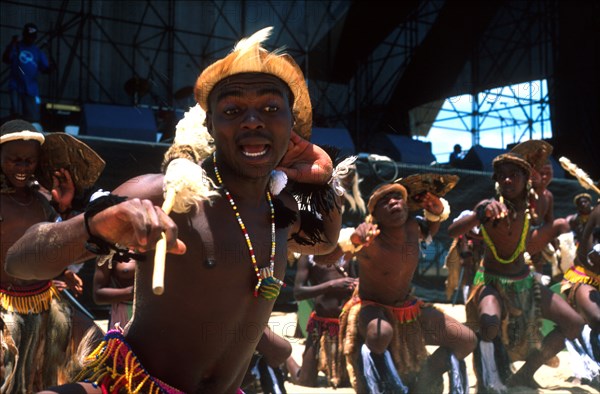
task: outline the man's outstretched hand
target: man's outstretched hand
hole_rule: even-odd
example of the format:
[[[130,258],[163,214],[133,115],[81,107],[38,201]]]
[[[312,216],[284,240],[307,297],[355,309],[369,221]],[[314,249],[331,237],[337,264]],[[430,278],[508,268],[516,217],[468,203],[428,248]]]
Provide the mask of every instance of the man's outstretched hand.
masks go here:
[[[92,235],[97,236],[111,243],[117,243],[142,252],[154,249],[157,241],[161,238],[161,233],[165,232],[167,243],[167,252],[175,254],[184,254],[186,250],[185,244],[177,238],[177,226],[173,221],[160,207],[156,206],[149,200],[141,200],[136,198],[119,203],[100,212],[89,219],[89,225]]]

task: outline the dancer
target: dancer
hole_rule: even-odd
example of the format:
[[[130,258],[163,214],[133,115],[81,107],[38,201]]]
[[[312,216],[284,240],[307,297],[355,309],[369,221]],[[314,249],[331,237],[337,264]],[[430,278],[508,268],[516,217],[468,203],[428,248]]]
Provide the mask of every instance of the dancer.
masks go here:
[[[459,295],[462,295],[463,303],[467,300],[471,284],[481,261],[483,254],[483,241],[478,227],[474,227],[466,233],[455,238],[452,242],[445,260],[445,267],[448,271],[448,276],[445,282],[447,300],[455,304],[458,300]],[[472,213],[470,210],[464,210],[454,221]]]
[[[185,116],[199,133],[179,134],[165,157],[164,168],[169,169],[176,161],[185,176],[204,171],[197,186],[205,192],[182,195],[173,208],[172,219],[156,206],[162,205],[166,174],[147,174],[126,182],[113,191],[113,195],[96,199],[82,216],[49,227],[33,228],[22,238],[7,267],[26,275],[41,275],[60,268],[60,263],[44,264],[28,253],[33,248],[39,253],[41,233],[57,235],[53,248],[78,257],[88,236],[93,250],[100,253],[118,250],[117,255],[126,259],[129,250],[149,251],[164,234],[168,250],[175,253],[167,255],[164,276],[164,294],[156,295],[152,288],[154,252],[146,252],[146,262],[137,259],[134,315],[125,332],[109,330],[103,344],[92,355],[78,385],[90,392],[114,391],[237,393],[266,325],[282,283],[289,248],[297,252],[313,254],[329,253],[337,243],[341,219],[339,210],[341,199],[332,186],[339,182],[329,157],[324,150],[309,142],[312,115],[308,90],[302,72],[292,58],[280,51],[269,52],[261,46],[273,29],[266,28],[239,42],[231,53],[206,68],[196,81],[195,94],[199,106]],[[295,198],[290,192],[303,189],[310,194]],[[57,387],[48,392],[66,392],[74,387]],[[284,191],[278,180],[287,176],[289,183]],[[298,200],[309,203],[299,211]],[[276,168],[284,173],[271,177]],[[128,196],[127,202],[114,196]]]
[[[566,271],[561,287],[561,291],[565,296],[570,305],[584,318],[586,324],[579,338],[567,342],[568,350],[577,354],[572,360],[577,360],[573,369],[577,377],[587,380],[597,388],[600,388],[600,205],[597,205],[591,213],[581,234],[574,265]]]
[[[476,275],[467,305],[467,318],[469,325],[477,331],[480,339],[478,349],[474,355],[474,364],[478,379],[478,389],[503,392],[507,390],[505,385],[539,387],[532,377],[539,367],[563,349],[565,338],[577,338],[583,326],[583,320],[559,295],[534,280],[533,275],[523,256],[530,237],[538,237],[538,230],[530,231],[530,211],[527,184],[531,170],[530,162],[517,153],[510,152],[497,156],[493,161],[494,179],[498,184],[499,197],[481,201],[475,206],[473,213],[451,224],[448,229],[449,236],[459,236],[475,226],[480,227],[486,246],[482,265]],[[557,323],[556,329],[543,338],[540,329],[542,317]],[[511,376],[509,361],[526,360],[520,370]]]
[[[23,392],[31,393],[48,386],[63,382],[62,377],[73,372],[75,353],[87,329],[94,331],[97,339],[101,339],[102,332],[90,319],[68,301],[63,294],[69,282],[74,287],[75,295],[80,290],[76,275],[66,269],[42,280],[32,278],[20,279],[3,269],[0,284],[0,317],[5,332],[2,344],[14,341],[14,346],[7,350],[2,360],[4,373],[0,380],[0,391],[4,393]],[[44,155],[42,150],[52,144],[28,122],[17,119],[4,123],[0,128],[1,191],[0,196],[0,231],[2,242],[0,261],[4,267],[8,250],[31,225],[62,220],[59,212],[67,216],[75,191],[75,186],[69,171],[65,169],[52,169],[53,184],[47,185],[54,205],[38,190],[36,179],[45,164],[39,160]],[[52,255],[39,256],[51,260]],[[65,269],[70,260],[64,260]],[[58,208],[59,213],[54,210],[53,205]],[[53,281],[59,275],[61,280]]]
[[[307,337],[301,366],[291,357],[286,364],[291,376],[292,383],[304,386],[316,387],[319,370],[325,373],[329,385],[335,388],[349,385],[344,355],[339,351],[339,316],[346,301],[350,298],[358,283],[356,278],[351,277],[348,273],[350,258],[338,247],[331,253],[327,255],[303,255],[299,258],[294,287],[294,295],[297,301],[309,299],[314,299],[314,307],[307,324]]]
[[[358,392],[443,392],[443,373],[451,369],[452,392],[467,392],[468,388],[463,359],[475,349],[476,338],[471,330],[454,319],[411,295],[411,282],[419,260],[421,240],[436,234],[442,221],[448,218],[450,211],[448,203],[429,190],[421,191],[412,182],[407,184],[414,194],[409,194],[401,183],[383,184],[374,190],[367,204],[370,215],[365,222],[359,225],[351,238],[359,265],[359,284],[357,294],[345,306],[341,316],[340,331],[352,386]],[[409,215],[409,205],[423,208],[428,229],[422,229],[414,218]],[[427,353],[426,345],[436,345],[440,347],[431,355]],[[411,178],[422,183],[430,177],[424,175]]]

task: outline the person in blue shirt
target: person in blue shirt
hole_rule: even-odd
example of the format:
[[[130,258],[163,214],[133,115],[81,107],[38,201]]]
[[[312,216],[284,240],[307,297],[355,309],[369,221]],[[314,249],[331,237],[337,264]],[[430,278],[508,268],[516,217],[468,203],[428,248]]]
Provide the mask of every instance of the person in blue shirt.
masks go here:
[[[6,48],[2,57],[3,62],[10,65],[9,89],[11,102],[11,119],[19,118],[31,122],[39,122],[40,118],[40,107],[39,88],[37,78],[39,72],[45,73],[49,73],[52,68],[45,53],[34,43],[37,37],[38,27],[32,23],[26,23],[23,29],[22,40],[15,34],[11,42]]]

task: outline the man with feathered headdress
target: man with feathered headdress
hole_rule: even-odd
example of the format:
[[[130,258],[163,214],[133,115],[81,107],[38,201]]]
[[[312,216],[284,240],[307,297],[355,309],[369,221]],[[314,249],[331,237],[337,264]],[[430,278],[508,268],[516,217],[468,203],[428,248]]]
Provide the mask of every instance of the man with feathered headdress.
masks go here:
[[[81,240],[89,233],[88,245],[95,253],[128,259],[130,249],[149,251],[164,231],[168,251],[175,253],[166,256],[163,278],[161,267],[165,257],[158,253],[146,252],[136,266],[135,304],[133,317],[124,332],[110,329],[103,344],[88,358],[85,371],[78,378],[95,383],[80,383],[93,392],[179,392],[232,393],[237,392],[280,290],[289,250],[310,254],[325,254],[336,246],[341,222],[339,178],[345,170],[333,166],[328,153],[308,141],[311,115],[306,84],[299,68],[290,57],[277,51],[269,52],[262,45],[272,30],[268,27],[239,42],[231,53],[201,72],[194,89],[198,105],[187,116],[164,160],[164,174],[143,175],[125,183],[113,191],[114,195],[98,198],[89,205],[83,219],[71,219],[69,229],[58,242]],[[292,183],[312,186],[312,192],[304,197],[307,207],[302,206],[289,191],[287,179]],[[35,245],[41,230],[21,239]],[[19,249],[14,260],[25,255]],[[164,214],[172,209],[173,219]],[[116,195],[129,196],[125,202]]]
[[[560,296],[538,282],[530,268],[525,261],[524,254],[530,243],[537,235],[536,231],[530,232],[530,202],[527,185],[534,163],[527,155],[517,150],[497,156],[493,161],[493,178],[497,184],[498,196],[478,203],[471,213],[452,223],[447,230],[450,237],[456,237],[478,226],[485,244],[483,260],[473,282],[473,287],[466,304],[467,323],[478,332],[478,347],[474,354],[474,365],[480,389],[491,389],[500,392],[507,390],[506,385],[535,387],[534,374],[541,365],[551,360],[564,346],[565,338],[577,338],[583,326],[583,321]],[[543,338],[539,328],[544,317],[557,323],[556,329]],[[510,369],[510,362],[524,360],[525,364],[513,375]]]

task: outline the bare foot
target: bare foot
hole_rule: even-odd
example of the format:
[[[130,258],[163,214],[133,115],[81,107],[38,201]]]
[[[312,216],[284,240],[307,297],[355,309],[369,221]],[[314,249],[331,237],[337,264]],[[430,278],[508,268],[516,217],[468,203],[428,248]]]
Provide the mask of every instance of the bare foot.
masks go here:
[[[512,387],[516,387],[518,386],[532,388],[537,390],[542,388],[535,380],[532,376],[525,376],[525,374],[517,372],[508,378],[507,382],[507,386]]]

